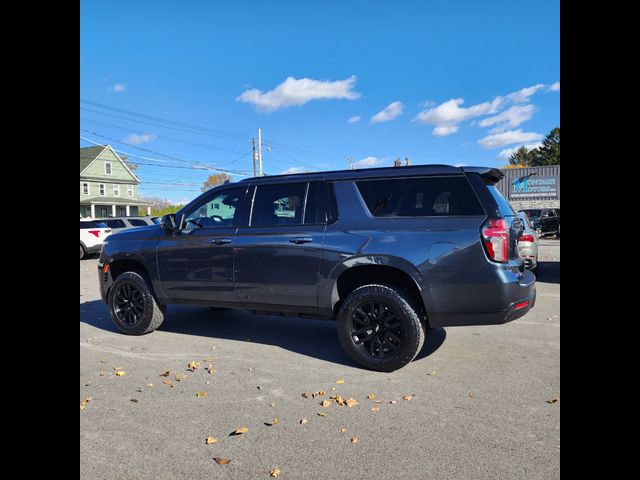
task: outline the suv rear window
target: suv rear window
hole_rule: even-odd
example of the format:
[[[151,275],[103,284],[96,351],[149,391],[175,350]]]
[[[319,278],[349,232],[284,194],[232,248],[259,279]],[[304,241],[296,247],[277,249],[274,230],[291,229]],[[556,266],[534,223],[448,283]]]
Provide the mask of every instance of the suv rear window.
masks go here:
[[[377,217],[420,217],[466,215],[484,215],[485,213],[466,177],[438,177],[404,178],[356,181],[357,187],[371,214]]]
[[[97,228],[108,228],[106,224],[102,222],[96,221],[80,221],[80,229]]]
[[[487,184],[487,188],[490,192],[498,205],[500,216],[511,216],[516,215],[512,207],[508,201],[494,184]]]
[[[105,222],[109,228],[126,228],[125,222],[119,219],[114,219],[116,220],[106,220]]]
[[[145,220],[139,219],[128,219],[129,223],[134,226],[147,226],[148,224]]]

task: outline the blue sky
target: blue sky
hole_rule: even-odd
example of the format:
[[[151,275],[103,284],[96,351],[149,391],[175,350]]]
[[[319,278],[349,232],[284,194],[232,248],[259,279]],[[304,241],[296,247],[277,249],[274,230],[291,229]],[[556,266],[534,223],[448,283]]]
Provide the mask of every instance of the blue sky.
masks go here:
[[[522,145],[533,146],[559,123],[559,1],[518,2],[510,1],[301,2],[297,1],[162,2],[82,1],[81,5],[80,88],[81,146],[107,142],[140,164],[141,195],[163,197],[175,202],[195,198],[211,167],[252,173],[251,140],[262,127],[264,171],[269,175],[290,171],[348,168],[347,156],[360,167],[392,164],[395,158],[410,157],[412,164],[434,163],[503,166],[509,150]]]

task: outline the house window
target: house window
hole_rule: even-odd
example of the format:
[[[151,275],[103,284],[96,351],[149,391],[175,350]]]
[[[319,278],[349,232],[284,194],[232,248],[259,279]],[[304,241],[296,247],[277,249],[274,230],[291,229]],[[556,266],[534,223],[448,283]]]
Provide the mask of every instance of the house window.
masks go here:
[[[105,196],[106,192],[105,191],[105,184],[101,183],[100,185],[99,183],[99,195],[101,196]]]
[[[82,186],[83,188],[83,194],[85,195],[89,195],[89,184],[87,182],[83,182]]]
[[[134,189],[133,185],[128,185],[127,188],[127,193],[129,197],[133,197],[134,193]]]
[[[113,195],[115,196],[119,196],[119,185],[114,185],[113,188]]]
[[[111,175],[112,173],[112,166],[111,162],[105,162],[105,174],[107,175]]]

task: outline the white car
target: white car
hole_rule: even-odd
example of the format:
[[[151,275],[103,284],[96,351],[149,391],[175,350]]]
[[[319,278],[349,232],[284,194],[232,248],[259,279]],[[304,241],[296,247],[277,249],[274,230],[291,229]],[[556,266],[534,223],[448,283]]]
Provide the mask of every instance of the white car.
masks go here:
[[[111,229],[105,224],[99,221],[91,220],[80,220],[80,259],[83,259],[87,254],[99,252],[106,237],[111,233]]]

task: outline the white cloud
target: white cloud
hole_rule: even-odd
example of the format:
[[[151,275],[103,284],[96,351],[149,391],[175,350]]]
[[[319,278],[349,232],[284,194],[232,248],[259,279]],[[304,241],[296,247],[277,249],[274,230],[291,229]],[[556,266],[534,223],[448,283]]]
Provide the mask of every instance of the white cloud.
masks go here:
[[[368,156],[358,161],[353,164],[355,168],[370,167],[377,166],[383,163],[385,160],[381,158],[373,156]]]
[[[440,137],[449,135],[457,132],[459,129],[458,125],[445,125],[441,126],[438,126],[433,129],[433,135],[438,136]]]
[[[156,138],[156,136],[152,134],[130,134],[125,141],[125,142],[133,145],[136,145],[150,142]]]
[[[560,91],[560,83],[561,82],[557,81],[555,82],[549,86],[548,91]]]
[[[282,174],[290,174],[303,173],[307,171],[304,167],[291,167],[279,173]]]
[[[315,80],[307,78],[298,79],[290,77],[273,89],[264,93],[258,89],[249,89],[236,98],[236,100],[254,105],[259,112],[268,112],[295,105],[302,105],[312,100],[327,99],[345,99],[354,100],[362,96],[357,92],[353,91],[357,77],[354,75],[346,79],[335,81]]]
[[[497,157],[498,158],[506,161],[510,158],[513,153],[523,146],[528,150],[532,150],[541,146],[542,145],[541,141],[536,143],[523,145],[516,147],[505,149],[500,152]]]
[[[399,101],[395,101],[390,104],[381,111],[371,117],[371,123],[378,123],[390,121],[392,120],[401,114],[403,110],[403,104]]]
[[[520,129],[516,130],[510,130],[505,132],[489,135],[479,140],[478,143],[487,149],[489,149],[512,144],[517,143],[534,142],[541,139],[543,135],[532,132],[524,132]]]
[[[514,128],[525,122],[533,117],[536,108],[530,104],[525,105],[515,105],[494,116],[485,118],[478,123],[482,127],[497,125],[492,131],[492,133],[497,133],[505,130],[509,128]]]
[[[121,83],[108,87],[108,91],[117,93],[126,91],[126,85]]]
[[[468,165],[465,163],[457,163],[453,166],[458,167],[462,167]]]
[[[361,117],[357,115],[356,115],[354,116],[353,116],[348,119],[348,123],[350,124],[358,122],[361,120]]]
[[[432,106],[428,101],[423,104],[425,109],[419,113],[413,120],[421,124],[434,125],[433,135],[442,136],[454,133],[459,130],[458,125],[463,122],[471,119],[477,117],[496,114],[511,104],[525,103],[539,90],[546,86],[543,84],[537,84],[530,87],[527,87],[503,96],[497,96],[493,100],[480,103],[467,107],[463,107],[464,102],[464,98],[453,98],[436,106]],[[511,112],[512,114],[518,110]]]

